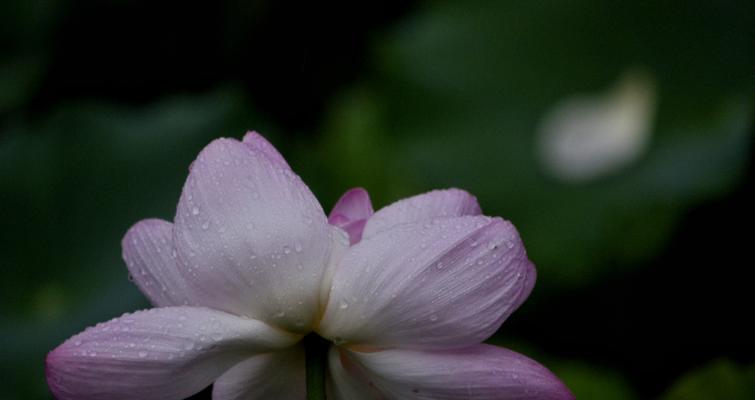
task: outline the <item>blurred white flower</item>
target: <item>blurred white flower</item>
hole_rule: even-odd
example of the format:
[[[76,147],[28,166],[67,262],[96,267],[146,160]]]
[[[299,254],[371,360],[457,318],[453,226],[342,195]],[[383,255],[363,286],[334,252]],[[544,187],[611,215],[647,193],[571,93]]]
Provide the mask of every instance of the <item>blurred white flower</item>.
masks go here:
[[[592,180],[617,171],[629,165],[641,156],[649,144],[656,103],[656,88],[650,76],[637,70],[628,70],[607,93],[599,95],[578,95],[561,100],[545,114],[539,127],[537,149],[539,159],[545,169],[553,176],[561,180],[571,182],[582,182]]]

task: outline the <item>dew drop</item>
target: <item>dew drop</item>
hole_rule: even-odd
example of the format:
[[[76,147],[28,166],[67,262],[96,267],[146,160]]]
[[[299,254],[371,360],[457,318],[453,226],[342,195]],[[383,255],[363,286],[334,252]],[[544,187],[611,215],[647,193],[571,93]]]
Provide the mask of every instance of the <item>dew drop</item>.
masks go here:
[[[348,304],[345,300],[341,300],[339,306],[339,308],[343,310],[348,308],[349,305]]]
[[[195,206],[196,207],[193,207],[191,212],[193,216],[194,214],[196,217],[200,212],[199,208]]]
[[[138,352],[138,354],[139,358],[146,358],[148,354],[146,351],[142,351]]]

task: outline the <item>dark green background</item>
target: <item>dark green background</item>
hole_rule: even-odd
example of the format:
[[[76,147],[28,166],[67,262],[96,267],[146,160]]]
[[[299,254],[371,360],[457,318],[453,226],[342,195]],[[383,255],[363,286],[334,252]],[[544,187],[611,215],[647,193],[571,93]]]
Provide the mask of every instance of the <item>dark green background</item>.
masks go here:
[[[177,2],[119,1],[7,0],[0,3],[0,347],[1,399],[48,399],[42,364],[46,352],[84,327],[148,304],[128,279],[120,254],[120,239],[131,224],[145,217],[172,218],[189,164],[205,144],[217,136],[241,137],[246,129],[256,129],[271,139],[328,209],[349,186],[366,186],[377,206],[430,189],[455,186],[476,193],[485,213],[511,219],[520,230],[540,277],[531,298],[490,341],[527,353],[557,372],[581,399],[752,399],[755,377],[751,321],[752,281],[744,278],[752,263],[753,212],[752,123],[755,86],[755,11],[748,1],[629,2],[590,0],[509,2],[371,2],[322,5],[230,0],[197,6]],[[598,93],[611,86],[627,67],[648,70],[656,82],[658,100],[650,147],[636,162],[617,172],[587,183],[567,184],[547,176],[534,156],[534,133],[541,116],[560,99],[578,93]]]

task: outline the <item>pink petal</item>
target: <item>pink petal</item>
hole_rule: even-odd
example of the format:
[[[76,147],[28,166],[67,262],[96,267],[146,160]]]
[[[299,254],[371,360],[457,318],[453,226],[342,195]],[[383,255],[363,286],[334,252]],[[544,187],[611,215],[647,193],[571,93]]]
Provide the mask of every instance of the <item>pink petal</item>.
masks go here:
[[[266,154],[272,161],[283,167],[290,169],[289,165],[284,158],[270,142],[261,135],[255,131],[249,131],[244,135],[242,142],[261,152]]]
[[[319,289],[331,248],[331,231],[321,207],[307,186],[293,172],[254,147],[229,139],[217,139],[204,148],[193,164],[179,203],[174,226],[174,241],[178,254],[178,267],[192,288],[192,297],[198,304],[265,321],[287,329],[304,332],[313,325],[319,309]]]
[[[377,211],[368,221],[363,232],[363,237],[370,237],[380,232],[400,224],[415,222],[437,218],[454,217],[469,215],[478,215],[482,213],[475,197],[467,192],[459,189],[448,189],[446,190],[437,190],[400,200]]]
[[[496,331],[501,324],[527,297],[534,282],[534,267],[528,259],[523,245],[515,228],[505,220],[481,216],[466,216],[399,225],[349,248],[335,269],[328,303],[318,331],[323,336],[340,343],[362,344],[381,347],[436,348],[461,347],[479,343]]]
[[[301,338],[284,332],[259,321],[241,318],[226,313],[198,307],[164,307],[128,314],[88,329],[64,342],[47,356],[46,374],[49,387],[58,400],[75,399],[82,400],[107,399],[111,400],[128,399],[182,399],[202,390],[226,370],[240,361],[256,354],[284,348],[292,345]]]
[[[147,219],[137,223],[129,230],[122,241],[123,257],[127,265],[131,277],[139,288],[155,306],[190,305],[189,292],[184,278],[178,270],[174,254],[173,237],[173,223],[157,219]]]
[[[304,348],[299,345],[280,351],[257,355],[241,362],[230,369],[214,382],[212,396],[213,400],[235,400],[258,399],[293,400],[303,400],[306,396]]]
[[[371,384],[384,394],[386,398],[399,399],[420,399],[455,400],[459,399],[482,400],[563,400],[574,399],[573,395],[565,385],[546,368],[533,360],[510,350],[489,345],[481,344],[462,349],[433,351],[389,350],[370,353],[349,352],[348,356],[364,368]]]
[[[350,243],[353,245],[361,240],[362,232],[366,223],[367,219],[373,215],[373,208],[367,191],[362,188],[353,188],[346,192],[337,202],[330,214],[329,219],[329,223],[345,230],[350,235]]]

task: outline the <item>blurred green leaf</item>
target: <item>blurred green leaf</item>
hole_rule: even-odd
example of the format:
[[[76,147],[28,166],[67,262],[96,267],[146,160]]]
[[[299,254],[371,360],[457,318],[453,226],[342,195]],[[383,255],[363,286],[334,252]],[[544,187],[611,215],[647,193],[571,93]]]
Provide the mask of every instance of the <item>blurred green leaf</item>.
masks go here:
[[[495,335],[485,341],[485,343],[510,349],[518,352],[536,360],[551,370],[570,389],[577,399],[584,400],[594,399],[599,400],[607,399],[618,400],[628,400],[637,399],[638,397],[627,379],[621,374],[620,370],[600,365],[595,365],[579,360],[555,359],[534,346],[529,342],[499,335]]]
[[[90,325],[147,305],[146,300],[129,280],[120,255],[120,240],[129,227],[140,219],[156,217],[172,220],[189,164],[205,144],[219,136],[241,137],[247,128],[258,128],[274,138],[275,132],[267,122],[252,112],[247,99],[234,88],[223,88],[207,94],[175,97],[137,108],[91,102],[65,105],[53,111],[49,117],[38,121],[18,122],[0,136],[0,209],[14,211],[4,214],[0,239],[4,261],[0,273],[0,334],[3,338],[0,373],[15,383],[2,398],[48,398],[43,375],[44,355],[64,339]]]
[[[717,360],[699,369],[689,373],[672,386],[662,399],[667,400],[703,400],[719,398],[725,398],[729,400],[749,400],[755,398],[755,365],[744,367],[727,360]]]
[[[334,105],[319,150],[323,172],[333,178],[324,182],[323,192],[334,193],[356,183],[392,196],[378,195],[377,205],[434,188],[456,186],[476,194],[486,214],[503,216],[517,225],[540,272],[539,284],[548,287],[578,287],[625,268],[643,264],[666,241],[680,215],[700,201],[723,194],[741,179],[751,142],[752,82],[751,67],[755,62],[746,37],[753,37],[753,25],[739,12],[746,3],[735,2],[714,10],[705,2],[686,3],[683,11],[665,4],[616,4],[604,1],[556,3],[539,1],[520,3],[475,1],[427,3],[419,13],[403,22],[377,42],[375,73],[355,91],[347,91]],[[535,133],[544,114],[563,97],[605,90],[626,69],[638,65],[650,72],[656,81],[659,101],[650,146],[637,161],[618,172],[591,182],[572,184],[548,175],[537,156]],[[718,44],[725,42],[728,51],[721,53]],[[369,150],[353,143],[369,143]]]
[[[44,67],[44,62],[38,57],[26,56],[28,57],[20,57],[0,63],[0,116],[29,101],[39,85]]]
[[[583,400],[601,400],[605,399],[620,400],[630,400],[638,398],[628,381],[617,371],[601,366],[590,365],[582,362],[573,361],[569,362],[551,362],[552,371],[569,387],[578,399]]]

